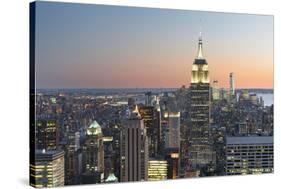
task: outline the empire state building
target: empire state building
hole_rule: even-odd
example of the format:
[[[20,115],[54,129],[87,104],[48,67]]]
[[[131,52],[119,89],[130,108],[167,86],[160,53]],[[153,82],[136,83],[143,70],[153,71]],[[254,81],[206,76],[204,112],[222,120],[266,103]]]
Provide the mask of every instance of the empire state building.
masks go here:
[[[188,150],[189,158],[189,167],[193,170],[199,170],[209,165],[213,160],[214,154],[211,148],[210,135],[209,129],[210,123],[210,90],[209,73],[208,66],[207,62],[203,56],[203,44],[201,34],[200,35],[198,45],[198,49],[197,56],[194,61],[192,67],[192,75],[190,89],[191,111],[190,109],[191,125],[189,135],[189,146]]]

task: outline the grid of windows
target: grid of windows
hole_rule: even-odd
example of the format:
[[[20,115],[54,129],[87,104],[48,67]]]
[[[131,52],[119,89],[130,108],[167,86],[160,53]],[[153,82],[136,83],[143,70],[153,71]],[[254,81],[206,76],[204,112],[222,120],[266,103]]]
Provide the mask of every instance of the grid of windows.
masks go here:
[[[229,144],[226,145],[226,167],[225,165],[227,175],[253,174],[270,173],[274,172],[273,171],[273,161],[274,157],[273,150],[273,143],[258,143],[258,141],[254,142],[256,143],[251,143],[247,144],[243,143]]]

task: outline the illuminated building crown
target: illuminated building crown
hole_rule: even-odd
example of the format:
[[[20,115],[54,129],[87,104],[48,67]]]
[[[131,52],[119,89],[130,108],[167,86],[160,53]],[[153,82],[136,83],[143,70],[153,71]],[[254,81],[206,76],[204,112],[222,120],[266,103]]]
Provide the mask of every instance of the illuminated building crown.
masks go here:
[[[102,134],[101,126],[96,122],[98,121],[96,121],[92,122],[92,124],[88,127],[87,131],[87,135],[97,135]]]
[[[141,117],[140,113],[139,112],[138,106],[136,104],[135,108],[131,113],[130,119],[131,118],[132,119],[136,119],[136,118],[140,119]]]
[[[198,44],[198,48],[197,55],[192,66],[192,74],[191,83],[209,83],[209,75],[208,66],[207,62],[203,56],[203,48],[202,35],[200,31],[200,34]]]

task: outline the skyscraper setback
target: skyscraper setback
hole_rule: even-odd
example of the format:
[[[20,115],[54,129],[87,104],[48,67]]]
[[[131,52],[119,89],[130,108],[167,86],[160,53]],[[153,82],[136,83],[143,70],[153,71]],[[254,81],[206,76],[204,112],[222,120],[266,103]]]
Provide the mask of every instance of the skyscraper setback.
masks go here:
[[[210,92],[209,73],[208,66],[207,62],[203,56],[203,45],[201,33],[200,33],[197,56],[194,61],[192,67],[192,75],[190,89],[190,98],[191,108],[190,112],[191,122],[191,127],[189,130],[189,147],[188,149],[190,170],[200,169],[206,166],[213,161],[213,152],[211,146],[209,127],[210,127]]]

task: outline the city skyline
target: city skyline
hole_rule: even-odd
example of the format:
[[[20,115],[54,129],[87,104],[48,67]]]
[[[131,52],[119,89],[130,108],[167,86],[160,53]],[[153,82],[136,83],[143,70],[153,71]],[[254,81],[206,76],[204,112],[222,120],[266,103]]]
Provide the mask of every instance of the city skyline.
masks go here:
[[[196,42],[199,36],[200,27],[202,27],[203,39],[204,44],[203,49],[204,57],[208,60],[211,82],[218,79],[218,87],[229,88],[228,74],[234,72],[236,88],[273,88],[273,16],[268,16],[226,13],[192,11],[130,7],[72,4],[59,3],[55,6],[47,2],[39,2],[36,29],[36,44],[37,49],[36,64],[36,88],[178,88],[183,85],[189,86],[191,66],[196,54],[197,49]]]
[[[271,48],[267,46],[271,43],[268,28],[260,29],[268,24],[263,16],[227,14],[172,10],[155,9],[74,4],[50,3],[31,3],[31,13],[37,16],[31,18],[30,117],[30,185],[36,187],[52,187],[70,185],[145,181],[216,176],[274,173],[274,160],[273,89],[260,89],[272,87],[268,74],[272,77],[270,59]],[[59,89],[41,89],[45,86]],[[189,45],[190,40],[195,45]],[[231,26],[226,27],[231,21]]]

